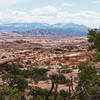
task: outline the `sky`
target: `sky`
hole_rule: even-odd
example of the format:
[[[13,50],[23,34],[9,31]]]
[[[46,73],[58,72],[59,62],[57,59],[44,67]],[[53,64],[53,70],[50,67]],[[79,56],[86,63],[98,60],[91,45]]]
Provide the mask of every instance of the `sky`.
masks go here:
[[[86,25],[90,27],[97,28],[100,26],[100,0],[0,0],[0,24],[11,23],[29,22],[33,23],[34,22],[47,23],[51,24],[62,23],[71,23],[82,24]]]

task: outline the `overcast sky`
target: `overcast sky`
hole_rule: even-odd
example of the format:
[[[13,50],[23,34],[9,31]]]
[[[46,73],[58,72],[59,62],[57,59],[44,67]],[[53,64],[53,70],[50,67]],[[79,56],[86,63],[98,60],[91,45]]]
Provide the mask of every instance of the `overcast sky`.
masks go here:
[[[53,24],[58,23],[67,23],[71,22],[79,24],[83,24],[88,26],[91,27],[99,27],[100,25],[100,0],[0,0],[0,22],[1,24],[6,23],[23,22],[37,22]]]

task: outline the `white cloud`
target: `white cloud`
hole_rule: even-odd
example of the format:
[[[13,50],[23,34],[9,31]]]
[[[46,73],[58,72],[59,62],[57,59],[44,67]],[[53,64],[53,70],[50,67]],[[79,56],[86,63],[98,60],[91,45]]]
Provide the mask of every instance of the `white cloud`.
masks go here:
[[[42,16],[51,16],[56,15],[56,14],[58,11],[58,9],[52,6],[48,5],[48,6],[42,8],[38,8],[34,9],[31,11],[33,15]]]
[[[98,4],[100,4],[100,0],[94,0],[93,3]]]
[[[70,22],[74,22],[74,23],[87,25],[91,27],[98,27],[100,24],[100,13],[93,11],[81,11],[77,13],[67,12],[69,11],[62,10],[59,8],[57,8],[53,6],[48,5],[48,6],[41,8],[36,8],[31,11],[27,12],[23,11],[11,10],[1,11],[0,14],[0,23],[6,23],[21,22],[37,22],[48,23],[52,24],[60,22],[65,23]]]
[[[72,6],[72,3],[67,3],[67,2],[62,5],[64,6]]]

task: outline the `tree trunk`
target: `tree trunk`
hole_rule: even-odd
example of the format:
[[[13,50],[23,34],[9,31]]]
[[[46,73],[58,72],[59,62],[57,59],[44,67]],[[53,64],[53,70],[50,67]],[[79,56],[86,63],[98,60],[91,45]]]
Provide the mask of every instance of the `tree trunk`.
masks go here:
[[[21,100],[26,100],[24,96],[21,96]]]
[[[67,100],[71,100],[70,95],[71,97],[71,89],[69,85],[69,92],[68,90],[69,93],[66,99]]]
[[[36,96],[33,96],[33,100],[36,100]]]
[[[45,99],[45,100],[49,100],[49,97],[52,92],[54,88],[54,82],[52,82],[52,86]]]
[[[58,99],[57,98],[57,94],[58,84],[56,84],[54,96],[54,100]]]

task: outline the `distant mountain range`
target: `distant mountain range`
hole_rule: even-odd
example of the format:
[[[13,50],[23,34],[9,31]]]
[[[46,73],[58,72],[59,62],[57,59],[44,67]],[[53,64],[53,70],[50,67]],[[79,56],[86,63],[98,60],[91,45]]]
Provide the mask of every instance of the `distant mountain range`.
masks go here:
[[[55,24],[39,23],[11,23],[7,24],[1,24],[0,27],[0,32],[13,32],[11,31],[16,32],[20,34],[23,34],[25,36],[83,36],[87,35],[88,29],[90,29],[88,26],[82,25],[71,23],[59,23]]]

